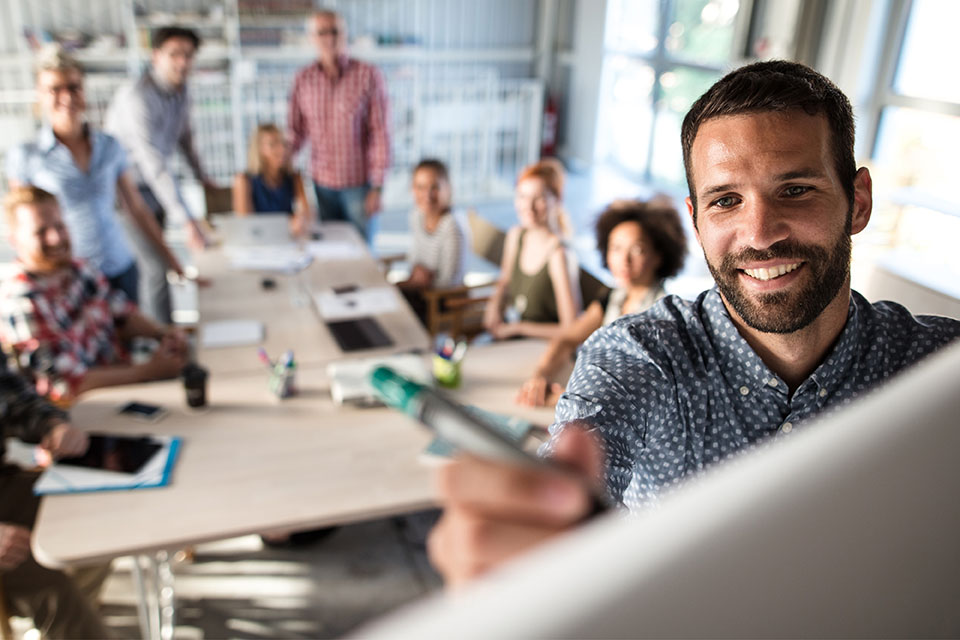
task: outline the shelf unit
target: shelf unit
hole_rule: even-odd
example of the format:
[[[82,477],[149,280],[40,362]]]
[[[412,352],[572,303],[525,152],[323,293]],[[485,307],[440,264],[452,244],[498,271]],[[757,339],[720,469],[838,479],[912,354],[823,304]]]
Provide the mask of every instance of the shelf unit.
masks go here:
[[[74,52],[86,69],[90,121],[100,124],[109,99],[121,82],[139,73],[149,60],[149,30],[163,24],[178,23],[197,29],[204,39],[191,83],[195,137],[202,157],[212,176],[224,183],[245,164],[247,138],[255,123],[270,121],[285,125],[287,97],[295,71],[316,57],[305,36],[305,19],[316,5],[330,6],[342,12],[352,28],[351,56],[380,66],[387,80],[391,108],[393,160],[384,195],[387,206],[407,203],[409,168],[427,154],[447,159],[459,197],[481,200],[510,193],[515,170],[538,157],[543,97],[542,82],[531,78],[536,57],[536,12],[542,0],[488,0],[482,10],[471,0],[354,0],[322,3],[315,0],[89,0],[11,0],[10,24],[0,28],[0,123],[19,126],[33,118],[33,54],[25,33],[38,40],[65,33],[93,45]],[[16,141],[0,141],[0,152]],[[306,170],[306,153],[297,162]],[[457,114],[472,113],[470,121]]]

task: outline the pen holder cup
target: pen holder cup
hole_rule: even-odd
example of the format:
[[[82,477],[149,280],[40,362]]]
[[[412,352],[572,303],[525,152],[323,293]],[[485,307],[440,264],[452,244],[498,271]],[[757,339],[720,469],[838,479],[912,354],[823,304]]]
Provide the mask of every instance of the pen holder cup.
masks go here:
[[[279,398],[286,398],[295,394],[295,369],[283,366],[276,366],[271,371],[269,379],[269,387],[272,393]]]
[[[462,381],[461,370],[461,362],[456,362],[443,357],[439,355],[433,355],[433,375],[437,383],[441,386],[447,388],[455,388],[459,387]]]

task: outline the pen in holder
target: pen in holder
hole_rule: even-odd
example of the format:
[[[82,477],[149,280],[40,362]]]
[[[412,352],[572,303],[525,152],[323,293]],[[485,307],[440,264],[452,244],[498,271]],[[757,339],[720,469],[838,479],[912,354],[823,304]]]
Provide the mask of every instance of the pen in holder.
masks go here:
[[[279,398],[286,398],[296,394],[295,381],[295,377],[296,365],[293,356],[293,352],[288,349],[283,358],[275,362],[270,360],[264,349],[260,348],[258,352],[259,357],[268,367],[270,371],[268,385],[271,392]]]
[[[433,357],[433,374],[436,381],[439,385],[448,388],[458,388],[462,382],[461,367],[462,361],[467,349],[467,344],[464,340],[455,344],[451,338],[438,339],[437,350]]]

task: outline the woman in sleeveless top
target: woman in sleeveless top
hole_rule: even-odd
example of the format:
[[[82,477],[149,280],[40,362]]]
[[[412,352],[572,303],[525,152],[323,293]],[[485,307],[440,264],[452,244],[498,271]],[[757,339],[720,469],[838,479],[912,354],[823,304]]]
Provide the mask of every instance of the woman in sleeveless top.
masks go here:
[[[291,216],[291,231],[295,236],[303,234],[309,229],[311,218],[301,178],[289,165],[287,155],[287,146],[279,129],[274,124],[260,124],[251,138],[248,154],[248,171],[235,175],[232,193],[234,212],[241,217],[252,214],[281,213]]]
[[[680,217],[667,198],[650,201],[615,201],[600,215],[595,225],[598,248],[617,285],[613,291],[608,290],[596,300],[592,301],[574,323],[551,341],[539,362],[533,376],[523,384],[515,400],[520,404],[534,406],[555,405],[564,388],[553,379],[570,360],[574,352],[594,331],[624,315],[643,312],[664,296],[663,281],[681,271],[686,253],[686,241]]]
[[[485,311],[484,326],[497,339],[521,336],[552,338],[574,321],[580,308],[575,256],[565,248],[563,235],[565,221],[561,206],[563,179],[562,169],[556,160],[545,160],[528,167],[521,172],[516,187],[515,205],[520,223],[508,231],[505,241],[500,277]]]

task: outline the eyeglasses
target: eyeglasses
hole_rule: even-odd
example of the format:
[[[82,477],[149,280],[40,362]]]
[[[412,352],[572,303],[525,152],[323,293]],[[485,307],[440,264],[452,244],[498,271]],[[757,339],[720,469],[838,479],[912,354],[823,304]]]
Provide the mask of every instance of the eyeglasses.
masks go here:
[[[326,36],[330,36],[337,37],[340,33],[338,28],[332,28],[328,29],[321,29],[314,32],[316,36],[322,37]]]
[[[83,85],[79,83],[69,83],[64,85],[55,85],[43,88],[43,90],[52,95],[56,95],[62,92],[67,92],[72,95],[79,95],[83,90]]]

